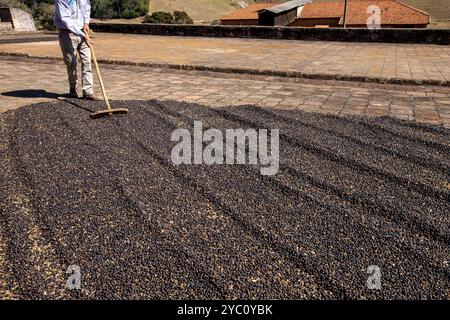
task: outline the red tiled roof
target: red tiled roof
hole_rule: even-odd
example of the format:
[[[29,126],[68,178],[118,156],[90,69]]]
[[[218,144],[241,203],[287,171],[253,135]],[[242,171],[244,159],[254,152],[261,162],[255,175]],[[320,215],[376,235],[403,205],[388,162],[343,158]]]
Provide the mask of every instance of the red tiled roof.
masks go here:
[[[391,25],[412,24],[428,24],[430,21],[430,16],[425,12],[395,0],[349,0],[348,11],[348,18],[347,23],[350,25],[365,25],[371,13],[367,13],[368,6],[375,5],[381,9],[381,24]],[[344,13],[344,1],[338,2],[313,2],[305,5],[301,13],[300,18],[333,18],[342,17]]]
[[[251,4],[246,7],[241,9],[219,19],[222,20],[253,20],[258,19],[258,13],[257,11],[264,9],[266,9],[277,5],[280,3],[254,3],[256,4]]]

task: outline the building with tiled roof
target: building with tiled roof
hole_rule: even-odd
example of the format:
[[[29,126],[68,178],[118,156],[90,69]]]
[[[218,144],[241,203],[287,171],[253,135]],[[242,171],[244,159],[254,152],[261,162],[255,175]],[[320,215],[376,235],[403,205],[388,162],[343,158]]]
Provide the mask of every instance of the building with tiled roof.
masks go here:
[[[258,11],[258,24],[265,26],[287,26],[298,18],[302,7],[313,0],[291,0],[286,2],[278,4],[275,6],[268,8],[262,9]]]
[[[255,3],[230,14],[220,19],[221,25],[284,25],[300,27],[343,27],[344,9],[344,0],[332,2],[313,2],[303,5],[297,7],[297,11],[282,12],[278,17],[269,20],[264,17],[265,12],[271,14],[271,8],[281,7],[285,4],[275,3]],[[347,27],[356,27],[367,28],[368,19],[373,13],[368,10],[370,6],[377,6],[380,10],[380,27],[385,28],[426,28],[430,22],[430,15],[422,10],[417,9],[398,0],[348,0]],[[289,1],[293,3],[296,1]]]
[[[223,25],[258,25],[258,13],[260,10],[267,9],[274,6],[278,5],[280,3],[254,3],[256,4],[251,4],[246,7],[236,11],[224,17],[220,18],[220,23]]]
[[[347,18],[347,27],[367,27],[367,23],[368,19],[373,13],[368,10],[369,6],[376,6],[380,8],[381,13],[380,18],[381,28],[426,28],[430,21],[430,15],[425,12],[396,0],[349,0]],[[337,1],[335,2],[313,2],[306,5],[302,8],[299,18],[289,25],[291,26],[310,27],[326,26],[333,27],[343,27],[344,5],[344,1]]]

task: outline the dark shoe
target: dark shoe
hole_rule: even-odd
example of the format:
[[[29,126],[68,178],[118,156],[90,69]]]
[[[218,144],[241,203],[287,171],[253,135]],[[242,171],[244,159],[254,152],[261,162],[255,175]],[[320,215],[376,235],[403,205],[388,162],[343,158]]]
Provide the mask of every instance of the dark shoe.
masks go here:
[[[78,98],[78,93],[76,88],[70,88],[69,95],[70,98]]]
[[[83,97],[84,99],[92,101],[97,100],[93,93],[89,94],[85,93],[83,93]]]

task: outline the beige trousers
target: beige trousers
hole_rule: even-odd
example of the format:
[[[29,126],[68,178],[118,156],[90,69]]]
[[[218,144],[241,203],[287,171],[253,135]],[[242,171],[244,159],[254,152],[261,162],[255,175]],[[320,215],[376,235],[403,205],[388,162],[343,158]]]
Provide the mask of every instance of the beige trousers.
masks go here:
[[[84,40],[79,36],[74,34],[67,30],[58,29],[60,47],[62,52],[64,62],[67,67],[68,79],[71,88],[76,88],[78,83],[77,72],[77,58],[79,53],[81,62],[82,78],[82,86],[83,94],[93,94],[93,77],[91,59],[91,53],[90,49]]]

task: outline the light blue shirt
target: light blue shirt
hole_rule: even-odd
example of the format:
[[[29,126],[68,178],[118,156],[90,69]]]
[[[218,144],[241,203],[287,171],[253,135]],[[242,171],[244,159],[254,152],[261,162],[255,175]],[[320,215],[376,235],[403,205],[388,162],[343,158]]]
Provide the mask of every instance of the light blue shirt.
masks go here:
[[[79,36],[84,37],[85,35],[82,30],[84,24],[90,22],[90,11],[91,9],[90,0],[55,0],[55,7],[54,22],[55,26],[59,29],[65,29]]]

